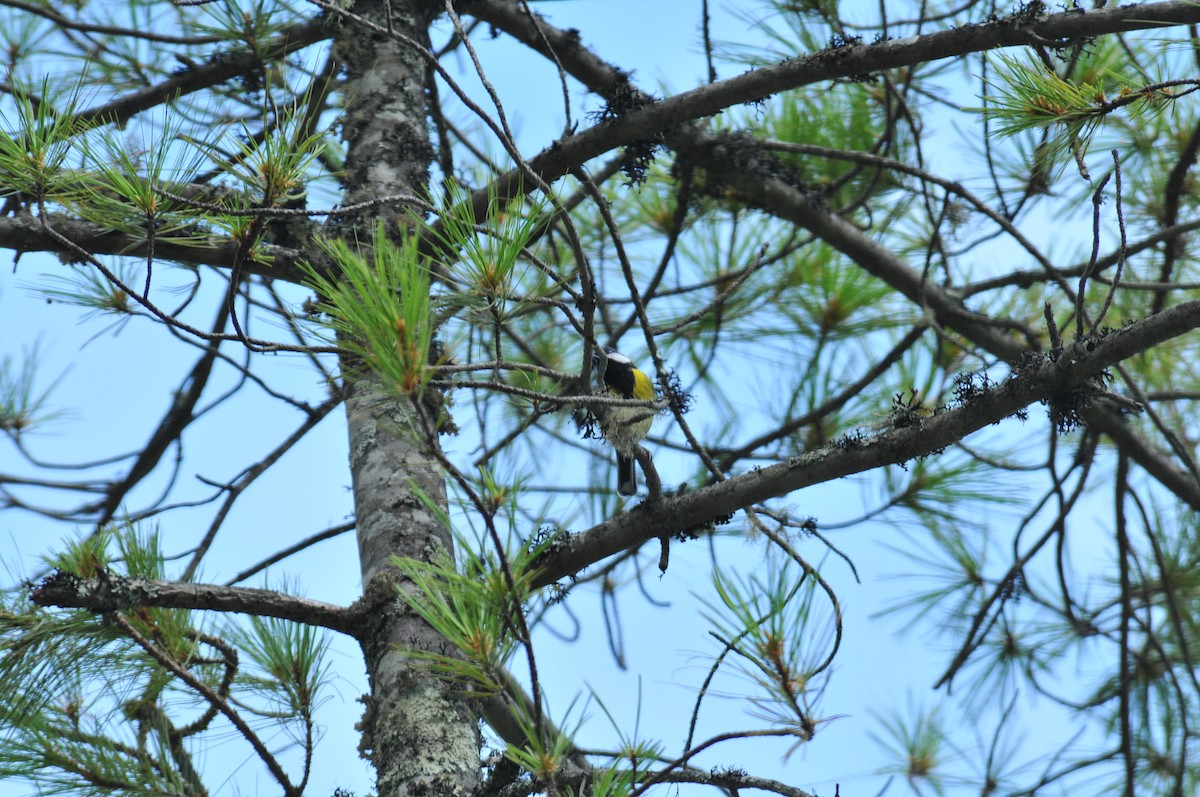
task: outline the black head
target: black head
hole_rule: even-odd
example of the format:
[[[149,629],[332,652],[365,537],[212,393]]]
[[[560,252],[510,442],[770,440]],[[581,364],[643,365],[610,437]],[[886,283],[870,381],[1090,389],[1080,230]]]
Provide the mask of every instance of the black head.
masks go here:
[[[623,355],[614,348],[610,346],[602,346],[606,360],[610,362],[625,364],[632,364],[631,360]],[[595,364],[599,364],[601,358],[598,351],[593,354],[593,360]]]

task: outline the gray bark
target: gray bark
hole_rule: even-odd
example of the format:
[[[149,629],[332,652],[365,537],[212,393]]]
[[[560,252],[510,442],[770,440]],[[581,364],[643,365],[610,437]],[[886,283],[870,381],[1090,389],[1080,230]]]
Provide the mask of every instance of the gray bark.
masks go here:
[[[399,649],[405,647],[444,651],[444,640],[396,600],[397,573],[389,564],[392,555],[428,560],[451,545],[449,533],[418,497],[418,490],[443,508],[447,495],[442,470],[430,447],[437,445],[436,435],[430,435],[436,410],[419,401],[396,400],[373,383],[361,381],[353,385],[347,403],[350,457],[366,615],[361,638],[371,689],[363,719],[361,750],[375,764],[380,797],[428,794],[452,796],[468,793],[479,781],[479,736],[476,712],[446,684],[415,671]],[[394,37],[371,34],[352,21],[344,21],[334,54],[345,65],[346,204],[388,194],[424,191],[432,152],[425,124],[424,59],[415,44],[428,48],[428,28],[439,6],[417,0],[367,1],[356,4],[352,12],[398,34]],[[380,218],[394,231],[406,222],[401,207],[376,207],[367,214],[351,214],[338,221],[335,234],[365,242]]]

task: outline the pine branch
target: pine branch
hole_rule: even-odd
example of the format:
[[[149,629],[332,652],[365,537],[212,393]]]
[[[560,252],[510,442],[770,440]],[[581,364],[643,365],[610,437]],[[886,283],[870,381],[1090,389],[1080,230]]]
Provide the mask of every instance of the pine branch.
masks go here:
[[[616,148],[745,103],[758,101],[776,93],[817,83],[932,62],[1005,47],[1028,45],[1060,47],[1087,37],[1200,22],[1200,5],[1174,1],[1060,13],[1032,17],[1024,13],[986,23],[969,25],[901,39],[827,49],[684,92],[659,101],[636,89],[625,101],[642,107],[559,140],[528,162],[545,182],[553,182],[571,169]],[[555,27],[510,0],[477,0],[466,5],[466,12],[497,27],[543,55],[557,60],[568,73],[608,100],[631,87],[629,76],[599,58],[580,43],[579,37]],[[501,196],[513,196],[521,184],[521,171],[515,168],[495,180]],[[486,208],[488,187],[474,192],[473,200],[478,208]]]
[[[655,538],[704,527],[747,506],[817,484],[931,455],[979,430],[1014,415],[1034,402],[1047,402],[1064,397],[1081,399],[1085,406],[1094,397],[1095,388],[1087,384],[1116,363],[1200,327],[1200,300],[1182,304],[1104,336],[1078,342],[1057,356],[1030,353],[1014,366],[1011,376],[1000,385],[980,386],[957,406],[911,424],[872,436],[846,437],[818,449],[690,493],[671,497],[617,516],[585,532],[565,538],[536,565],[542,570],[534,585],[546,585],[612,555]],[[1182,475],[1173,486],[1182,500],[1200,511],[1200,485]],[[1125,423],[1114,413],[1115,422]]]
[[[166,80],[105,104],[76,114],[75,121],[85,126],[96,124],[112,124],[123,125],[136,114],[166,102],[175,100],[182,96],[206,89],[241,75],[261,70],[263,64],[283,59],[290,54],[331,36],[323,17],[316,17],[286,29],[259,51],[246,48],[216,56],[207,63],[191,66]]]
[[[132,579],[106,571],[98,577],[84,580],[61,572],[51,574],[32,590],[31,598],[37,605],[87,609],[99,612],[123,610],[140,607],[158,607],[240,613],[288,620],[327,628],[352,636],[359,634],[360,614],[352,609],[263,589],[191,583],[153,579]]]
[[[50,213],[46,218],[49,225],[62,236],[93,255],[118,255],[144,258],[149,252],[147,236],[127,234],[62,214]],[[16,252],[41,251],[54,252],[67,262],[73,262],[77,256],[74,251],[46,232],[40,219],[28,213],[19,213],[10,217],[0,217],[0,242]],[[237,241],[213,235],[208,243],[195,242],[184,244],[159,240],[154,243],[155,258],[187,265],[205,265],[232,269],[238,249]],[[303,254],[296,250],[260,243],[259,250],[264,259],[243,261],[242,266],[243,273],[256,274],[298,283],[303,280],[303,275],[295,265],[302,256],[312,260],[318,253]]]

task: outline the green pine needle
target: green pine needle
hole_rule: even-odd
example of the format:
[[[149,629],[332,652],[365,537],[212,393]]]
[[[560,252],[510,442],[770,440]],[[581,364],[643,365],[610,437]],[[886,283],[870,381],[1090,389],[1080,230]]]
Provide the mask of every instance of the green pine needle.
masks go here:
[[[416,235],[407,234],[394,244],[381,225],[376,228],[373,243],[369,250],[340,240],[323,240],[322,246],[329,257],[337,264],[339,275],[320,273],[307,265],[308,283],[322,298],[320,308],[326,315],[326,324],[336,335],[340,344],[363,364],[364,369],[381,380],[385,387],[398,395],[415,396],[422,392],[433,374],[430,352],[435,330],[429,261],[419,252]],[[363,375],[351,372],[346,375],[352,379]]]

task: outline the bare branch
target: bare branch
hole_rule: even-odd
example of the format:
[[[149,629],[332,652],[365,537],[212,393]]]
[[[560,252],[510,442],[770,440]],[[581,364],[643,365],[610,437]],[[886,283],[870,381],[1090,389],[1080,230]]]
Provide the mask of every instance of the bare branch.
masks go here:
[[[1006,382],[989,390],[983,390],[962,405],[913,424],[870,437],[848,437],[820,449],[727,480],[687,494],[665,497],[659,502],[615,517],[583,533],[566,537],[538,563],[542,571],[537,583],[545,585],[630,547],[658,537],[711,524],[715,518],[732,515],[741,508],[809,486],[929,455],[1013,414],[1032,403],[1072,390],[1116,363],[1200,326],[1200,300],[1184,303],[1106,336],[1069,346],[1058,359],[1045,355],[1031,355],[1025,363],[1019,364]],[[1200,511],[1200,483],[1180,484],[1176,495]]]
[[[127,234],[58,213],[48,213],[45,220],[59,234],[80,248],[95,255],[111,255],[145,257],[149,252],[147,236]],[[0,217],[0,238],[6,247],[18,252],[39,251],[55,252],[66,262],[76,262],[77,252],[47,233],[40,219],[27,212],[10,217]],[[184,244],[156,239],[154,246],[156,258],[186,265],[205,265],[232,269],[239,245],[231,238],[213,236],[207,241],[197,240]],[[303,282],[303,274],[295,265],[300,258],[323,262],[324,256],[319,251],[303,252],[263,243],[258,246],[259,259],[246,260],[242,266],[243,272],[261,275],[296,283]]]
[[[327,628],[352,636],[359,633],[360,615],[353,609],[263,589],[192,583],[169,580],[134,579],[107,572],[96,578],[84,580],[59,571],[50,575],[32,590],[31,597],[37,605],[87,609],[99,612],[118,611],[147,606],[238,613],[283,619]]]
[[[292,26],[281,33],[260,52],[247,48],[219,55],[206,63],[192,66],[166,80],[100,106],[78,113],[75,119],[82,124],[113,124],[122,125],[138,113],[184,95],[199,91],[244,74],[261,69],[262,62],[281,59],[294,52],[329,37],[324,18],[317,17]]]
[[[1200,22],[1200,7],[1190,3],[1174,1],[1049,14],[1031,20],[1018,16],[894,40],[829,49],[696,88],[656,102],[639,91],[644,107],[560,140],[529,161],[529,166],[546,182],[553,182],[571,169],[617,147],[717,113],[734,105],[761,100],[775,93],[815,83],[930,62],[1005,47],[1056,42],[1066,47],[1070,39]],[[580,45],[578,37],[549,25],[543,18],[524,12],[518,3],[501,0],[474,0],[464,10],[501,29],[543,55],[551,56],[576,78],[606,99],[629,84],[627,76]],[[495,181],[502,197],[514,196],[521,184],[522,169],[513,169]],[[483,188],[472,195],[477,208],[485,208],[490,188]]]

